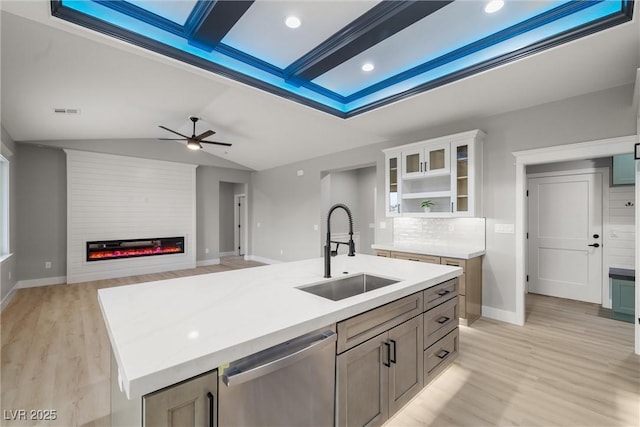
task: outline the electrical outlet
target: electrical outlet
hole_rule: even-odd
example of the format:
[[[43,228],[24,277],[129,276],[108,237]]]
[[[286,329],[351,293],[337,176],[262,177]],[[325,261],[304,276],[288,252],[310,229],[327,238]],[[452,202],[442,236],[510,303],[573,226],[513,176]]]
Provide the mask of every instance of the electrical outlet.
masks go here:
[[[284,252],[283,249],[280,249],[280,255],[283,255]]]
[[[314,224],[313,226],[313,230],[316,231],[318,231],[318,224]]]
[[[10,281],[12,277],[12,273],[10,270],[8,273],[8,278]]]
[[[208,254],[209,252],[209,248],[205,248],[205,254]]]
[[[50,269],[52,267],[52,263],[50,261],[46,261],[45,264],[45,269]]]

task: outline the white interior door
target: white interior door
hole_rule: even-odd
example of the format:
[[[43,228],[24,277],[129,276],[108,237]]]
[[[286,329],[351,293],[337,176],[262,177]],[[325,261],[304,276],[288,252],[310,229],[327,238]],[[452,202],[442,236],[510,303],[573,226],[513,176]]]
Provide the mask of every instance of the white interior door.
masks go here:
[[[529,292],[601,304],[602,275],[602,176],[599,172],[582,174],[533,178],[528,179],[528,199],[529,225],[528,230]]]

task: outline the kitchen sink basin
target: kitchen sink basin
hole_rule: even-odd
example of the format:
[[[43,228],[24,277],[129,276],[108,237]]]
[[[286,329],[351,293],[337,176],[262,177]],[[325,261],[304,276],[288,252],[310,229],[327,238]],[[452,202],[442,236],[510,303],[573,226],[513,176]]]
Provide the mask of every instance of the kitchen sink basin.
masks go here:
[[[395,280],[367,274],[360,274],[353,276],[338,278],[322,283],[296,288],[306,292],[335,301],[361,294],[399,282]]]

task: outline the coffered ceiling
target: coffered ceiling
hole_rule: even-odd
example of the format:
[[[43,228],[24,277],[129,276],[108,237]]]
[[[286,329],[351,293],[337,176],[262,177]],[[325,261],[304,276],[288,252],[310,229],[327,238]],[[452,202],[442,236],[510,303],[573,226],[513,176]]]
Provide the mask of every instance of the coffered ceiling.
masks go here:
[[[408,18],[399,5],[410,7],[408,2],[392,2],[397,8],[360,27],[364,18],[388,6],[386,1],[299,1],[211,2],[179,0],[101,2],[91,1],[5,0],[1,2],[2,124],[16,141],[83,148],[136,146],[139,153],[173,152],[180,142],[156,141],[169,135],[158,124],[191,135],[190,115],[199,116],[198,131],[216,130],[214,139],[234,144],[230,148],[207,146],[199,154],[218,159],[207,164],[260,170],[383,141],[410,142],[409,137],[433,126],[490,116],[634,82],[639,62],[640,31],[633,3],[624,1],[585,2],[506,0],[504,7],[494,14],[484,13],[485,1],[426,2],[432,10]],[[200,23],[217,19],[224,31],[216,36],[187,25],[196,15]],[[520,34],[503,33],[507,29],[542,20],[551,18],[551,22]],[[294,13],[302,23],[297,29],[287,28],[283,20]],[[241,14],[234,7],[225,12],[210,6],[241,3],[245,9]],[[130,8],[137,8],[155,24],[130,17]],[[127,28],[106,19],[115,17],[138,26]],[[572,20],[589,15],[595,19],[583,25]],[[57,114],[55,109],[79,110],[79,114]],[[365,62],[373,63],[373,71],[361,70]],[[552,44],[539,43],[541,36],[555,40]],[[89,15],[89,9],[101,10],[105,15]],[[127,12],[115,10],[113,4],[124,5]],[[157,28],[157,21],[164,22],[169,29]],[[553,28],[565,36],[549,36]],[[549,12],[567,11],[563,18]],[[581,6],[582,11],[567,12]]]

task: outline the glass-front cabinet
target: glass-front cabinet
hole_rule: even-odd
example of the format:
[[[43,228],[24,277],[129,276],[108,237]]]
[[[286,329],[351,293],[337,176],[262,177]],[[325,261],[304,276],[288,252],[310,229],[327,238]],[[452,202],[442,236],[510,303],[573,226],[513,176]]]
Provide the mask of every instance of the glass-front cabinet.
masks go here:
[[[464,217],[482,216],[481,202],[482,166],[482,142],[485,135],[482,131],[476,130],[384,150],[386,158],[386,188],[387,216]]]
[[[420,145],[412,148],[408,148],[402,152],[403,167],[402,178],[404,179],[421,178],[427,176],[443,175],[450,173],[450,146],[448,142],[437,142],[432,144]]]
[[[400,190],[401,180],[400,181],[401,168],[400,161],[401,151],[389,151],[385,153],[386,165],[386,178],[385,182],[386,190],[386,210],[387,216],[398,216],[400,213]]]

